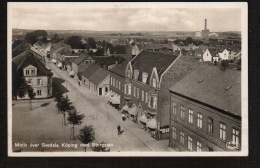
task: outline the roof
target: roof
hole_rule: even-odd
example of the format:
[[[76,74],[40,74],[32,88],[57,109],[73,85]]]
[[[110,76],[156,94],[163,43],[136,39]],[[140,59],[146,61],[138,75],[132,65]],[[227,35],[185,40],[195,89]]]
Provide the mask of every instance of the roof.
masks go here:
[[[26,50],[26,51],[17,56],[13,58],[13,63],[16,65],[17,69],[16,69],[17,71],[22,70],[28,66],[31,65],[37,68],[37,75],[52,75],[52,72],[46,68],[44,64],[37,59],[34,55],[31,50]]]
[[[43,46],[43,49],[45,49],[51,45],[51,42],[47,43],[47,44]]]
[[[199,101],[206,104],[228,112],[232,114],[241,116],[241,72],[239,71],[227,69],[222,71],[219,67],[212,65],[205,64],[201,64],[191,72],[185,77],[174,85],[174,86],[170,88],[170,91],[181,94],[182,95]]]
[[[79,57],[73,59],[71,62],[77,64],[78,65],[88,58],[89,57],[91,56],[81,53],[79,56]]]
[[[119,75],[123,77],[125,77],[125,73],[126,67],[128,63],[126,60],[125,62],[124,62],[121,64],[119,64],[115,67],[109,70],[113,73]]]
[[[117,46],[113,47],[109,47],[109,50],[111,55],[116,54],[126,54],[126,47],[124,46]]]
[[[21,43],[21,44],[15,47],[12,51],[12,58],[13,58],[22,53],[28,49],[30,49],[30,46],[29,45],[25,43]]]
[[[154,67],[156,67],[158,74],[159,78],[161,76],[163,72],[167,69],[178,56],[177,55],[162,53],[158,52],[154,52],[145,50],[143,50],[131,61],[133,70],[139,70],[139,74],[142,74],[142,72],[146,72],[150,75],[148,75],[148,79],[149,79],[151,74]],[[139,79],[141,82],[141,76],[143,75],[139,75]]]
[[[173,49],[171,45],[169,44],[139,44],[137,45],[139,49],[151,50],[158,49],[156,50],[161,49],[167,48],[168,49]]]
[[[207,49],[210,53],[212,57],[214,57],[218,56],[218,52],[214,49]]]
[[[116,62],[120,63],[120,58],[119,57],[115,57],[111,56],[113,57],[101,56],[93,56],[93,59],[97,62],[102,65],[107,65],[108,66],[116,63]]]
[[[97,85],[99,85],[103,80],[104,82],[104,79],[108,77],[110,73],[109,72],[109,71],[102,68],[98,69],[96,72],[95,71],[89,79],[90,81]]]
[[[97,70],[101,69],[102,68],[98,65],[93,63],[91,65],[82,72],[81,71],[82,76],[83,76],[89,79]]]
[[[51,45],[51,53],[54,52],[58,52],[56,50],[59,48],[63,47],[64,48],[67,50],[72,51],[72,49],[70,45],[63,43],[59,43],[61,42],[57,43],[55,45],[55,43]]]

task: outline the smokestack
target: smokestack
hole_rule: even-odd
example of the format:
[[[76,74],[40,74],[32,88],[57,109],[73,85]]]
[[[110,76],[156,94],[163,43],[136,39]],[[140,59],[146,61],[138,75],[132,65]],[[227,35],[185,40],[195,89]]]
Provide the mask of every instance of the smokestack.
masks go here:
[[[208,29],[207,28],[207,19],[205,19],[205,29],[204,30]]]

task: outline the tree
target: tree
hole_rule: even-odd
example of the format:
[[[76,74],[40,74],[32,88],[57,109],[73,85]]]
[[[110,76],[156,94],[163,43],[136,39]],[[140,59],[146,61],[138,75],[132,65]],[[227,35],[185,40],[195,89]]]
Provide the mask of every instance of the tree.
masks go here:
[[[34,99],[35,95],[36,95],[33,90],[33,89],[29,83],[28,85],[28,81],[25,81],[27,80],[23,77],[22,76],[20,83],[21,81],[20,86],[18,89],[18,96],[21,97],[25,97],[27,94],[29,98],[29,110],[32,110],[32,99]]]
[[[64,118],[63,121],[64,122],[63,125],[66,125],[66,113],[67,111],[75,109],[75,108],[70,101],[68,97],[69,96],[63,97],[62,95],[62,98],[57,102],[56,106],[58,109],[58,111],[62,113]]]
[[[59,41],[59,36],[56,34],[54,34],[51,40],[53,44],[54,43],[58,43]]]
[[[67,119],[69,123],[69,124],[73,125],[72,130],[72,139],[75,139],[74,126],[77,125],[81,125],[82,121],[83,123],[82,119],[84,118],[84,114],[79,114],[76,109],[69,111],[68,115],[69,115]]]
[[[92,148],[93,151],[98,152],[110,152],[110,148],[109,148],[104,144],[108,144],[104,142],[102,142],[97,145],[93,147]]]
[[[67,37],[69,38],[64,42],[70,45],[73,49],[83,49],[84,47],[83,42],[82,44],[81,37],[79,36],[69,36],[71,37]]]
[[[80,129],[80,133],[78,137],[78,138],[82,143],[87,144],[91,143],[95,138],[95,133],[93,127],[93,125],[87,126],[87,125],[82,129]],[[85,146],[85,150],[86,152],[86,148]]]
[[[87,37],[87,42],[90,48],[96,48],[96,42],[94,38],[90,37],[88,39]]]
[[[33,44],[37,42],[37,38],[40,37],[46,37],[48,35],[46,31],[44,30],[35,30],[37,31],[30,32],[25,35],[25,41],[31,44]]]
[[[187,44],[192,44],[193,43],[193,39],[191,37],[187,37],[185,41],[186,44],[189,45]]]

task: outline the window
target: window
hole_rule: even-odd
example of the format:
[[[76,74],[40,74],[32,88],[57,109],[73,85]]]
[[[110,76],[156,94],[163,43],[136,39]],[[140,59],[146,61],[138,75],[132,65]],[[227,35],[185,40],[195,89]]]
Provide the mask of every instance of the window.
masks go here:
[[[40,96],[41,96],[41,90],[37,90],[37,95]]]
[[[198,140],[197,142],[197,152],[201,152],[202,150],[202,145]]]
[[[108,87],[105,87],[105,92],[108,92]]]
[[[157,107],[157,97],[155,96],[151,96],[150,99],[149,103],[149,107],[156,109]]]
[[[189,109],[189,118],[188,122],[191,123],[193,123],[193,110],[191,109]]]
[[[48,83],[50,86],[52,82],[52,78],[48,78]]]
[[[169,128],[161,128],[160,131],[162,133],[169,133]]]
[[[240,143],[240,136],[239,138],[240,134],[240,131],[234,128],[233,127],[232,134],[232,141],[233,143],[238,144]]]
[[[181,105],[181,119],[184,119],[185,115],[185,110],[184,106]]]
[[[184,134],[181,130],[180,133],[180,144],[184,145]]]
[[[197,126],[198,128],[202,128],[202,114],[198,113],[197,116]]]
[[[118,86],[119,84],[118,88],[120,91],[121,87],[121,83],[122,82],[118,81]]]
[[[136,97],[139,98],[139,88],[138,89],[137,87],[136,92],[137,90]]]
[[[176,133],[176,127],[172,127],[172,138],[176,140],[176,136],[177,138]]]
[[[152,86],[156,88],[156,82],[157,84],[156,79],[156,78],[152,78]]]
[[[115,79],[113,77],[113,86],[115,86]]]
[[[136,87],[134,85],[133,90],[134,88],[133,95],[135,98],[136,96]]]
[[[148,73],[144,72],[142,74],[142,82],[145,83],[147,82]]]
[[[31,75],[36,75],[35,72],[35,70],[31,70]]]
[[[42,85],[42,80],[41,79],[37,79],[37,85]]]
[[[226,125],[224,123],[220,123],[220,139],[225,141],[226,139]]]
[[[143,102],[144,100],[144,91],[142,89],[142,98],[141,98]]]
[[[127,85],[128,90],[127,88],[127,94],[130,95],[131,95],[131,85]]]
[[[188,149],[191,150],[192,150],[192,143],[193,139],[189,136],[188,137]]]
[[[134,70],[134,79],[137,80],[139,75],[139,70]]]
[[[145,102],[148,103],[148,93],[146,91]]]
[[[213,119],[212,118],[208,118],[208,133],[213,134]]]
[[[30,74],[30,71],[29,70],[25,70],[25,74],[28,75]]]
[[[51,94],[51,90],[52,89],[48,88],[48,94]]]
[[[172,105],[172,111],[173,115],[176,115],[177,111],[177,104],[174,102],[172,102],[173,107]]]
[[[111,76],[110,80],[110,84],[113,85],[113,78]]]

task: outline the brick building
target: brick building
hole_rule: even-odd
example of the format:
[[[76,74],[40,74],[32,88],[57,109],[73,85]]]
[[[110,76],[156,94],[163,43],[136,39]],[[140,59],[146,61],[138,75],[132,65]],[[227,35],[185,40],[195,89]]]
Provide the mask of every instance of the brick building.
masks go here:
[[[170,88],[171,96],[170,123],[170,134],[169,145],[177,150],[184,151],[221,151],[240,150],[241,136],[241,72],[237,70],[227,69],[222,69],[217,66],[201,63],[201,64],[180,81],[174,86]]]
[[[117,69],[118,75],[111,75],[111,90],[114,90],[121,95],[121,105],[125,111],[127,111],[136,118],[146,118],[147,123],[143,123],[150,129],[150,133],[157,139],[168,138],[169,134],[169,126],[170,94],[168,89],[193,69],[197,64],[194,58],[189,56],[168,54],[157,52],[142,50],[137,56],[127,63],[126,67],[122,66]],[[134,110],[130,109],[134,108]]]

